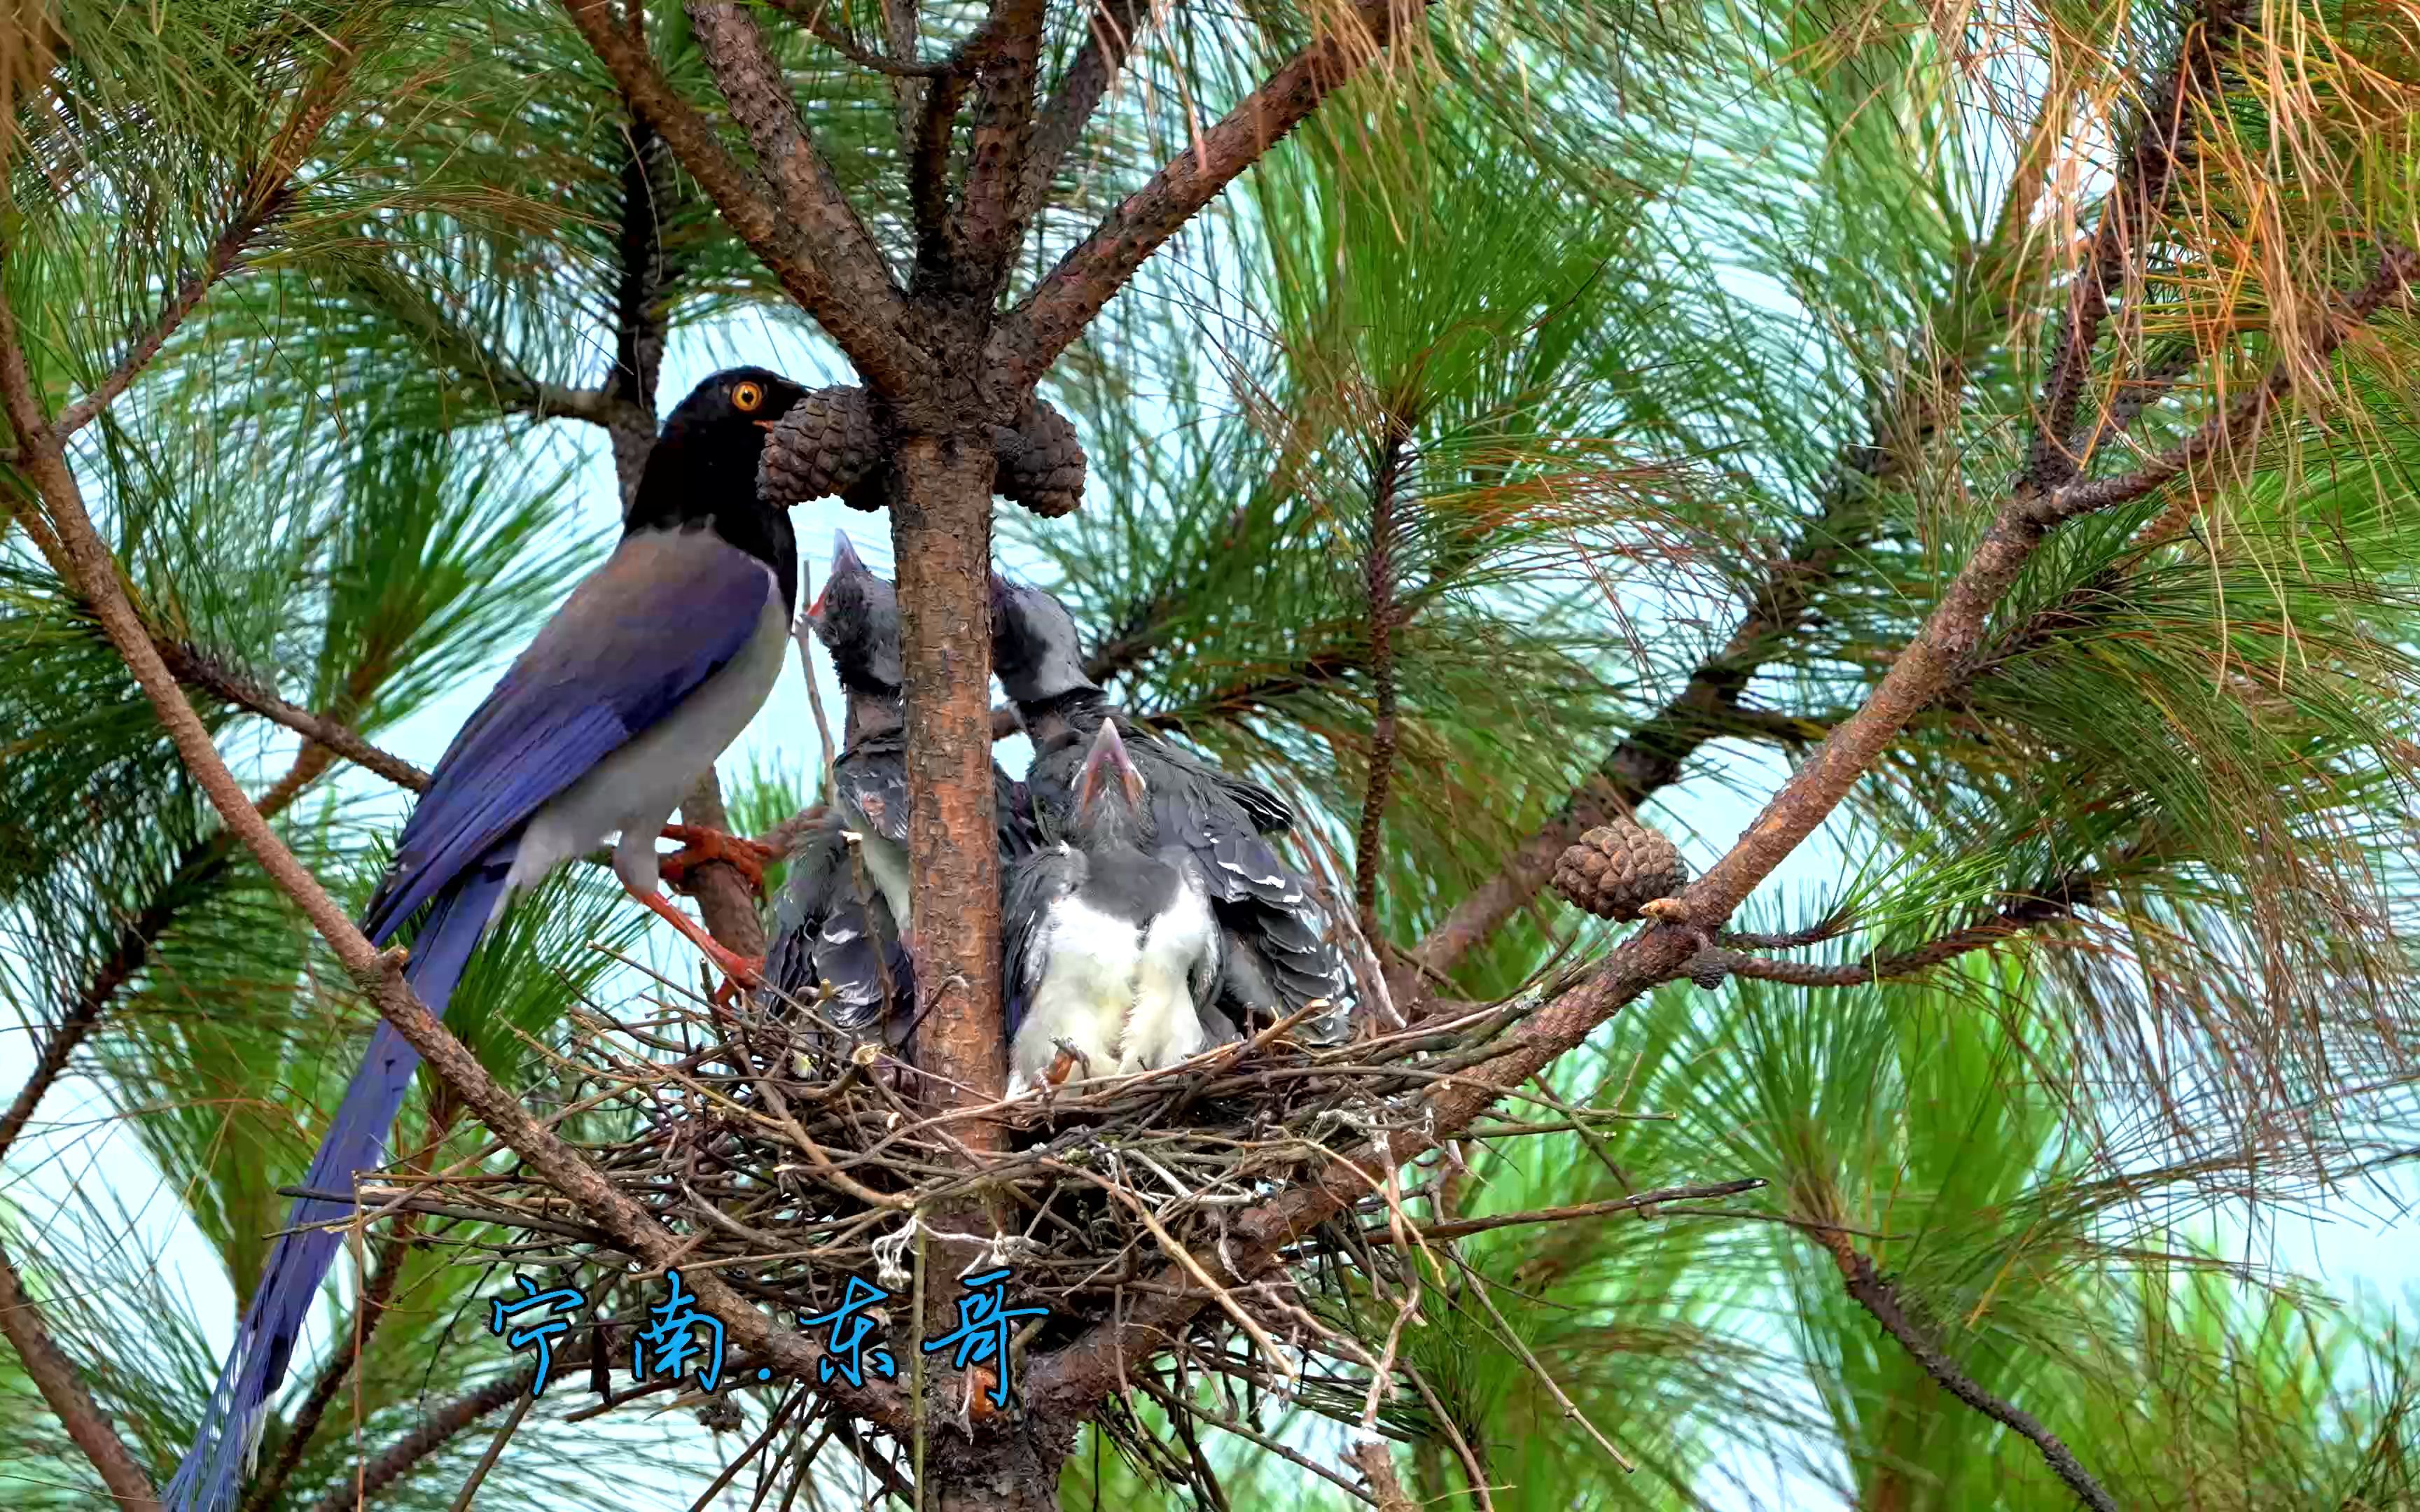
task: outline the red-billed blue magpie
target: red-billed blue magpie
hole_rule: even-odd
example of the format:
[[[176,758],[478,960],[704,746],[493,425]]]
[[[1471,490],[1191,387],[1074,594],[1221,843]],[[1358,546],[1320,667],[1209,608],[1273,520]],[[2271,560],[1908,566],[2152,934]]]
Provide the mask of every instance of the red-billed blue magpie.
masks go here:
[[[405,979],[432,1011],[442,1014],[473,949],[512,893],[613,836],[613,868],[625,887],[743,981],[756,965],[726,952],[659,892],[658,835],[686,792],[755,716],[785,659],[797,579],[796,546],[786,512],[760,501],[755,479],[767,429],[803,392],[762,368],[736,368],[706,378],[671,412],[645,466],[612,556],[582,582],[457,734],[406,823],[395,857],[359,921],[372,942],[384,944],[418,918]],[[318,1227],[350,1211],[339,1202],[300,1198],[273,1247],[195,1438],[166,1494],[173,1512],[220,1512],[231,1504],[302,1324],[339,1243],[339,1231]],[[304,1180],[310,1191],[349,1191],[356,1173],[377,1167],[419,1056],[382,1021]]]

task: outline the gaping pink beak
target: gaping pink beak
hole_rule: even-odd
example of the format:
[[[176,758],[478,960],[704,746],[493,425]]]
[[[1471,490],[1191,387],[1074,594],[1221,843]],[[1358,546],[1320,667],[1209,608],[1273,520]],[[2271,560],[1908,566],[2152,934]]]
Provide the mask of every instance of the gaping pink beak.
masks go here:
[[[1121,784],[1129,803],[1140,807],[1147,793],[1143,779],[1131,762],[1113,720],[1106,720],[1092,743],[1076,782],[1075,799],[1079,811],[1087,810],[1103,791],[1111,773]]]

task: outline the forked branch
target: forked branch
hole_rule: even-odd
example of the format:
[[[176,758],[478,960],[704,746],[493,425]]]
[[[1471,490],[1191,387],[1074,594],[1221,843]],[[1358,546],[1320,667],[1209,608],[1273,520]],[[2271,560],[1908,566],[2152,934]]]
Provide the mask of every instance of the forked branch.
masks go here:
[[[1294,130],[1333,92],[1372,64],[1405,26],[1417,24],[1425,12],[1426,0],[1358,0],[1349,17],[1355,35],[1328,32],[1299,52],[1200,138],[1197,146],[1177,155],[1109,213],[1089,237],[1067,253],[1029,299],[998,325],[989,344],[986,361],[1009,373],[1016,387],[1029,386],[1043,374],[1152,255],[1226,187]]]
[[[643,35],[624,27],[611,0],[559,0],[566,12],[635,109],[669,146],[729,225],[775,275],[791,297],[821,324],[868,382],[892,393],[911,390],[923,376],[923,357],[902,332],[907,315],[904,298],[886,270],[875,281],[861,253],[833,238],[847,208],[822,206],[812,224],[796,222],[777,209],[766,188],[726,150],[709,121],[674,89],[651,55]],[[792,191],[814,178],[813,170],[792,166]],[[779,126],[779,119],[762,119],[758,127]],[[783,160],[768,163],[783,173]]]

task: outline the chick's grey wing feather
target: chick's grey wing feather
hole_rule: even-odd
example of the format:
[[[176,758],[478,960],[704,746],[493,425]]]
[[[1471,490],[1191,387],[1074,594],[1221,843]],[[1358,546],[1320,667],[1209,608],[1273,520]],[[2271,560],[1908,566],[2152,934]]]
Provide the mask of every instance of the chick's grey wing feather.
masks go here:
[[[908,805],[904,732],[888,732],[862,740],[841,756],[834,765],[835,793],[842,802],[862,816],[879,838],[903,846],[908,842]]]
[[[818,980],[814,960],[814,941],[836,898],[845,867],[845,844],[839,817],[829,811],[801,836],[786,859],[788,868],[783,890],[776,900],[769,944],[764,971],[768,987],[783,995],[803,999],[814,995]]]
[[[908,959],[885,903],[861,877],[846,841],[844,822],[833,812],[813,825],[790,855],[790,871],[775,911],[774,933],[765,969],[768,986],[800,1002],[814,1002],[827,983],[832,994],[816,1011],[839,1028],[856,1035],[876,1026],[905,1030],[906,1017],[895,1010],[914,1000]]]
[[[1082,886],[1090,867],[1082,854],[1063,845],[1053,845],[1023,858],[1007,873],[1002,903],[1006,1033],[1013,1042],[1034,995],[1049,970],[1049,934],[1053,906]]]

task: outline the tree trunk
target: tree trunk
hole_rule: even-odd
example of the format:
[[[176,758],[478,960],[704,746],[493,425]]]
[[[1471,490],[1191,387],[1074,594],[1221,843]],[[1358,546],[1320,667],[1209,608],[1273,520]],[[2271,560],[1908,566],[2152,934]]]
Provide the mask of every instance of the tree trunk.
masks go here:
[[[894,493],[890,505],[902,617],[909,801],[910,929],[919,1000],[918,1061],[931,1079],[927,1094],[939,1104],[962,1106],[997,1101],[1004,1086],[1005,1053],[1000,972],[999,872],[991,772],[988,596],[993,454],[988,442],[962,435],[910,437],[897,451]],[[998,1149],[1000,1127],[983,1119],[957,1123],[950,1133],[973,1150]]]
[[[938,1423],[927,1431],[925,1506],[942,1512],[1058,1512],[1060,1473],[1074,1442],[1074,1427],[1026,1422],[1005,1431],[996,1428],[970,1444],[953,1423]]]

